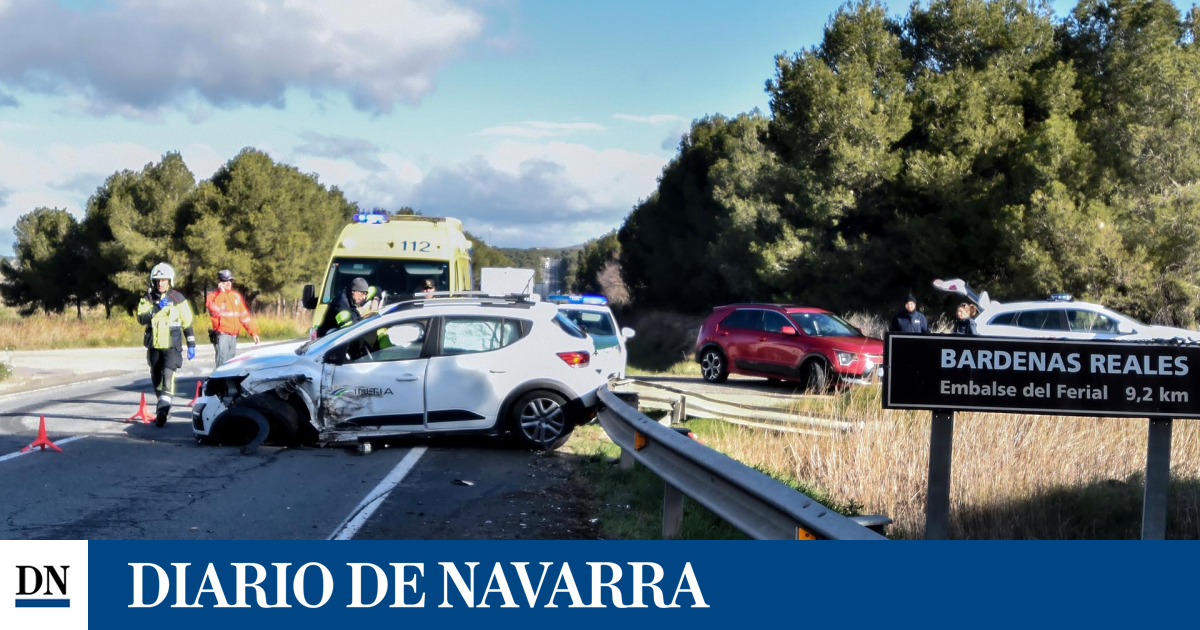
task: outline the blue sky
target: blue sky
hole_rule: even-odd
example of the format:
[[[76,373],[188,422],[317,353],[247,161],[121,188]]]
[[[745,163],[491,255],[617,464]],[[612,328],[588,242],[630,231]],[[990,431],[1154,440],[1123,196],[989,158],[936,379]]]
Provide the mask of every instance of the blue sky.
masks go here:
[[[690,120],[712,113],[732,114],[768,106],[763,84],[773,75],[774,55],[814,46],[838,2],[661,0],[586,2],[542,0],[259,0],[207,0],[191,4],[172,0],[0,0],[0,251],[10,252],[15,218],[39,206],[62,206],[81,216],[88,197],[114,170],[140,168],[169,151],[179,151],[199,180],[207,177],[245,146],[254,146],[337,187],[365,207],[413,206],[426,213],[461,217],[470,230],[501,246],[560,246],[578,243],[616,227],[636,202],[653,191],[656,179]],[[892,2],[892,11],[904,11],[908,4]],[[1059,14],[1074,3],[1055,2]]]

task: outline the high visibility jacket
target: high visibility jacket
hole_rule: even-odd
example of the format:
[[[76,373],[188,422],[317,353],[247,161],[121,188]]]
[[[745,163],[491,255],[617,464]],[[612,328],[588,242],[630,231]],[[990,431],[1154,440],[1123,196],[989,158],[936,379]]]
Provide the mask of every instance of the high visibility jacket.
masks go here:
[[[149,349],[157,349],[161,350],[172,349],[181,350],[184,342],[190,347],[196,346],[193,328],[193,314],[185,297],[177,291],[171,290],[166,294],[169,303],[161,309],[156,305],[163,296],[152,290],[142,297],[137,307],[136,316],[137,321],[145,326],[144,345]]]
[[[211,329],[220,333],[237,336],[243,327],[250,336],[258,336],[258,328],[248,310],[244,297],[238,292],[234,290],[212,292],[207,295],[206,306],[211,318]]]
[[[321,337],[332,331],[349,326],[361,320],[364,314],[360,310],[360,305],[356,305],[351,297],[349,287],[334,299],[327,310],[325,320],[318,329],[317,336]],[[370,286],[363,303],[365,304],[375,297],[378,291],[377,287]]]

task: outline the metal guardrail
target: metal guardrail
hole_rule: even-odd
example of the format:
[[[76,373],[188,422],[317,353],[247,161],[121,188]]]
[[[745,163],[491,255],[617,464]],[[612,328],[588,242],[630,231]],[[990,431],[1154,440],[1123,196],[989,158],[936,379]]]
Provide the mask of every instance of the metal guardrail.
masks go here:
[[[688,496],[752,538],[763,540],[789,540],[818,538],[852,540],[885,540],[883,535],[822,505],[816,501],[772,478],[658,423],[629,405],[605,385],[597,390],[600,403],[598,417],[601,425],[610,437],[622,450],[621,467],[630,468],[635,460],[664,480],[663,538],[668,539],[678,538],[682,527],[684,495]],[[872,526],[881,527],[891,521],[885,517],[864,517]]]
[[[639,401],[643,407],[672,412],[672,422],[685,422],[688,417],[709,418],[751,428],[781,432],[825,436],[829,436],[854,430],[864,425],[862,420],[848,421],[829,414],[813,412],[794,412],[782,407],[769,407],[734,402],[684,389],[653,382],[634,379],[614,381],[614,386],[621,388],[619,394],[627,390],[637,392]]]

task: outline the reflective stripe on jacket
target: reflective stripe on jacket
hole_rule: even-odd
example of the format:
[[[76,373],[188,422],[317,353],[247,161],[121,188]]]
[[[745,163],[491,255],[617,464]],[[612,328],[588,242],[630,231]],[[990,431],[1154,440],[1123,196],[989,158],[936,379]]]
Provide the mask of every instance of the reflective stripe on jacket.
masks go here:
[[[258,328],[248,310],[244,297],[238,292],[234,290],[210,292],[206,299],[206,306],[211,318],[211,329],[220,333],[237,336],[243,327],[250,336],[258,336]]]
[[[169,304],[160,310],[156,304],[162,297],[157,293],[149,292],[141,298],[136,311],[136,320],[146,326],[145,347],[152,349],[181,349],[185,340],[189,347],[195,347],[195,339],[193,329],[193,314],[187,301],[180,292],[172,290],[167,293]]]

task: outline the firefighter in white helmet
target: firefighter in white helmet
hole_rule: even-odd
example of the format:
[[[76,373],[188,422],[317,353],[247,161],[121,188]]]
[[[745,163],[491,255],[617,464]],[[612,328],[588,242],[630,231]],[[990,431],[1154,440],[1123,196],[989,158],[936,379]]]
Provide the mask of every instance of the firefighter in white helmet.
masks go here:
[[[173,288],[176,273],[168,263],[160,263],[151,269],[149,290],[140,300],[136,313],[137,322],[145,326],[144,340],[151,376],[157,398],[156,423],[158,427],[164,426],[169,415],[175,390],[175,372],[183,366],[183,345],[186,340],[188,361],[195,358],[196,344],[193,329],[193,313],[185,297]]]

